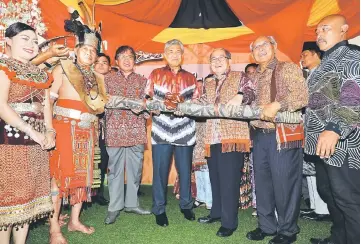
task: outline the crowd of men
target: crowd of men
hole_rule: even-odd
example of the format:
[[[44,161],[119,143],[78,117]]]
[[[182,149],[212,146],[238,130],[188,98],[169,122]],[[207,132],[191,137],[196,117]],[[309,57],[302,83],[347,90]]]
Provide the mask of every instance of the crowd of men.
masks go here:
[[[148,78],[135,72],[136,53],[131,46],[120,46],[114,55],[115,68],[111,67],[111,58],[100,51],[101,42],[100,33],[79,22],[79,17],[75,11],[65,23],[65,29],[76,35],[75,59],[68,57],[69,49],[59,45],[53,45],[49,50],[39,54],[35,29],[18,21],[6,29],[6,56],[0,59],[0,74],[4,85],[0,90],[1,119],[3,135],[0,152],[7,161],[1,171],[2,189],[0,225],[0,243],[10,243],[11,234],[16,243],[25,243],[29,225],[32,221],[50,215],[50,244],[68,244],[60,229],[67,216],[61,215],[61,203],[71,203],[71,213],[67,229],[93,235],[95,228],[82,223],[80,217],[83,202],[90,202],[92,197],[99,203],[109,206],[103,222],[108,225],[116,221],[122,211],[142,215],[154,214],[157,226],[165,227],[170,224],[167,214],[167,187],[172,157],[178,173],[180,213],[189,221],[197,220],[193,208],[198,206],[192,196],[192,162],[206,162],[206,170],[198,175],[199,191],[196,199],[204,201],[210,209],[209,215],[197,218],[200,224],[220,223],[216,236],[229,237],[238,229],[238,220],[241,176],[245,155],[252,155],[253,183],[258,225],[245,235],[249,240],[260,241],[271,235],[270,244],[287,244],[296,242],[299,231],[298,218],[320,219],[330,218],[332,222],[329,238],[311,238],[311,244],[360,244],[360,49],[347,43],[348,23],[343,15],[331,15],[322,19],[317,26],[315,44],[305,43],[301,56],[301,68],[294,63],[277,60],[277,43],[273,36],[259,36],[249,46],[255,63],[246,66],[245,72],[232,70],[232,54],[224,48],[213,49],[209,58],[211,73],[200,82],[181,66],[185,49],[181,41],[174,39],[167,42],[164,48],[165,66],[153,70]],[[256,120],[240,120],[225,118],[202,118],[201,124],[177,109],[177,105],[184,102],[198,104],[224,104],[229,111],[241,105],[260,108],[261,117]],[[138,198],[145,148],[147,142],[146,119],[151,119],[151,145],[153,170],[151,211],[141,208]],[[175,110],[171,113],[143,109],[126,109],[109,105],[125,98],[139,101],[156,100]],[[274,122],[278,112],[302,112],[304,121],[294,124]],[[101,164],[100,188],[94,197],[94,162],[100,146]],[[306,186],[311,210],[301,209],[301,195],[306,198],[301,182]],[[47,62],[49,56],[66,56],[53,66]],[[109,200],[104,197],[104,182],[107,173]],[[44,66],[52,68],[52,77],[43,70]],[[124,188],[125,173],[127,179],[126,192]]]
[[[182,101],[221,103],[229,105],[252,104],[262,107],[262,119],[248,122],[225,119],[210,119],[206,120],[205,155],[208,163],[212,194],[212,207],[209,215],[198,219],[200,224],[222,223],[216,235],[222,237],[231,236],[238,226],[238,207],[240,176],[243,165],[243,154],[252,151],[257,203],[258,227],[246,235],[249,240],[262,240],[267,236],[275,236],[269,243],[294,243],[300,230],[297,222],[300,211],[303,162],[314,165],[316,173],[306,178],[310,192],[312,214],[330,215],[332,221],[331,236],[325,239],[310,239],[311,243],[359,243],[359,121],[355,118],[359,113],[359,51],[347,44],[346,37],[348,26],[343,16],[333,15],[321,20],[316,30],[316,45],[306,45],[301,55],[301,65],[308,71],[305,79],[301,69],[293,62],[281,62],[276,58],[277,42],[272,36],[259,36],[250,46],[252,55],[257,64],[247,66],[246,73],[231,70],[231,53],[223,48],[214,49],[210,56],[211,73],[203,82],[202,92],[197,87],[196,78],[181,67],[184,46],[179,40],[172,40],[166,43],[164,51],[166,66],[153,71],[148,80],[134,72],[135,53],[132,47],[122,46],[116,51],[115,60],[118,71],[111,71],[109,55],[100,54],[95,62],[95,70],[104,75],[107,94],[137,99],[155,99],[163,102],[169,94],[182,97]],[[105,223],[114,223],[122,210],[139,214],[151,214],[139,207],[137,195],[141,176],[144,146],[147,140],[146,135],[145,119],[152,118],[151,138],[153,166],[153,203],[152,212],[158,225],[166,227],[169,223],[166,213],[166,194],[168,174],[173,154],[179,176],[180,192],[180,211],[188,221],[195,220],[191,190],[191,169],[193,145],[197,143],[195,135],[195,121],[178,112],[173,115],[160,113],[156,111],[147,112],[106,109],[102,130],[109,159],[108,178],[110,201]],[[276,124],[272,122],[277,112],[303,110],[306,116],[303,124]],[[124,168],[127,172],[127,191],[124,197]]]

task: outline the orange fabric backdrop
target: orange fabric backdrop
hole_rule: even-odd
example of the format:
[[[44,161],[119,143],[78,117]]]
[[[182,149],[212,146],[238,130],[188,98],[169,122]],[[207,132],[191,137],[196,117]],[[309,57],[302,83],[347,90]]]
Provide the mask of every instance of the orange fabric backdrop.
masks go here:
[[[232,10],[242,22],[254,32],[254,34],[243,35],[235,38],[206,43],[213,47],[222,47],[226,48],[232,52],[249,52],[249,45],[258,35],[274,35],[279,44],[279,49],[286,54],[294,61],[298,61],[303,42],[315,40],[314,30],[315,26],[307,26],[307,21],[309,17],[312,6],[316,0],[280,0],[276,2],[272,0],[226,0]],[[141,50],[149,52],[162,52],[164,44],[152,40],[156,35],[169,26],[176,14],[180,4],[181,0],[153,0],[133,0],[129,2],[117,5],[96,5],[96,22],[103,21],[103,39],[108,41],[108,53],[114,53],[117,46],[122,45],[131,45],[137,50]],[[58,0],[49,1],[41,0],[38,5],[42,8],[43,18],[49,29],[46,36],[50,37],[65,34],[63,29],[64,19],[69,18],[66,6]],[[359,34],[360,24],[359,16],[360,4],[359,0],[338,0],[338,4],[340,9],[340,13],[345,15],[348,20],[350,26],[349,35],[350,38]],[[56,16],[54,16],[54,10],[56,10]]]

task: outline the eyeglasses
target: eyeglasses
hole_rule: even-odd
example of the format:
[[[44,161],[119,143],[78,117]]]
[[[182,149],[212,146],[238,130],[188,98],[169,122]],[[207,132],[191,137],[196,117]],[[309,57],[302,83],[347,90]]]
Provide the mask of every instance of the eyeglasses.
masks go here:
[[[267,41],[263,42],[263,43],[253,47],[252,50],[253,51],[258,51],[262,48],[270,47],[272,43]]]
[[[134,56],[132,55],[120,55],[119,54],[118,59],[126,60],[124,59],[129,59],[134,60]]]
[[[217,58],[215,57],[211,58],[210,61],[212,63],[216,63],[217,61],[222,62],[223,62],[228,59],[228,58],[224,56],[221,56]]]

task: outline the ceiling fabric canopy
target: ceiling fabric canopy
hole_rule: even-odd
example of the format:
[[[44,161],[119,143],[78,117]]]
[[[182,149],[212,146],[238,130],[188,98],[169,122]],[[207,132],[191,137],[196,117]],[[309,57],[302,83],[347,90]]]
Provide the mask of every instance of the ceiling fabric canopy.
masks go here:
[[[95,14],[97,22],[103,21],[103,39],[108,40],[108,53],[113,54],[119,45],[131,45],[137,50],[142,50],[148,52],[162,52],[166,41],[175,38],[179,39],[187,44],[204,43],[212,47],[223,47],[232,52],[249,52],[249,45],[258,35],[272,35],[277,39],[279,49],[294,61],[298,61],[303,42],[315,40],[315,28],[320,19],[330,14],[339,13],[345,15],[350,27],[348,37],[351,38],[359,35],[360,23],[359,16],[361,3],[357,0],[247,0],[142,0],[124,1],[120,0],[96,0]],[[47,38],[66,34],[63,29],[64,20],[68,18],[67,6],[77,7],[77,0],[40,0],[39,5],[42,9],[43,21],[48,25]],[[236,17],[225,18],[223,13],[230,13]],[[86,0],[91,9],[92,0]],[[236,23],[244,25],[240,27],[233,27]],[[223,26],[223,28],[215,28],[215,26]],[[187,15],[192,17],[187,19]]]
[[[170,27],[175,28],[202,28],[206,29],[213,28],[238,27],[242,25],[238,17],[234,14],[225,1],[213,0],[182,0],[176,16],[170,26]]]

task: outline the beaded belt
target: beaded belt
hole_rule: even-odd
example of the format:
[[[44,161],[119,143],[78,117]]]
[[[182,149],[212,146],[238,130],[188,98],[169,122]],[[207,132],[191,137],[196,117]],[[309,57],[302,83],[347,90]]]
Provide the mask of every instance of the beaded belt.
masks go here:
[[[41,103],[37,102],[33,102],[31,103],[9,103],[9,106],[18,113],[24,113],[28,112],[39,113],[43,112],[43,106]]]
[[[59,106],[55,106],[54,109],[55,118],[58,120],[62,120],[64,116],[65,118],[75,119],[70,122],[75,125],[77,123],[79,127],[84,128],[90,128],[95,121],[97,120],[97,116],[94,115],[89,113],[82,113],[81,111],[73,109],[61,107]],[[80,120],[80,122],[74,121],[75,120]]]

